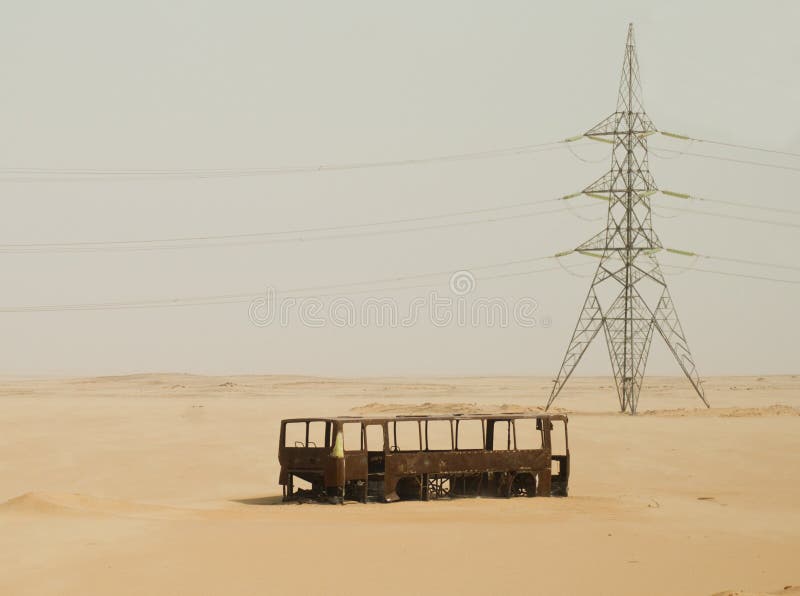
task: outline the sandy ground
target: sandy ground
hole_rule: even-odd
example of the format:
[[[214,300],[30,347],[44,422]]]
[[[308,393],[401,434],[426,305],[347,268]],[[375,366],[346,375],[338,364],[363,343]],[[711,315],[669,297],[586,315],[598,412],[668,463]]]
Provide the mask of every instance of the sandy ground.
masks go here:
[[[569,499],[476,499],[423,503],[320,505],[280,504],[276,447],[279,419],[291,416],[393,411],[473,411],[541,406],[550,387],[546,378],[322,379],[291,377],[206,377],[166,374],[82,379],[0,379],[0,594],[108,595],[113,594],[492,594],[501,592],[559,594],[800,594],[800,547],[800,376],[709,378],[705,388],[714,408],[706,412],[682,379],[651,378],[644,389],[637,418],[614,413],[616,401],[609,379],[575,378],[556,405],[570,414],[570,441],[573,459]]]

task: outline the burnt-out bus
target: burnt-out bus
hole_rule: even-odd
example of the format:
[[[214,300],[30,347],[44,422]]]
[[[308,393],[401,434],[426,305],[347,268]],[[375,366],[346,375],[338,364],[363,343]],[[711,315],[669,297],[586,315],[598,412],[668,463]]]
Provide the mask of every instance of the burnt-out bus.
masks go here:
[[[538,414],[456,415],[426,416],[303,418],[281,421],[279,453],[280,477],[284,500],[326,500],[342,503],[345,499],[388,502],[410,499],[422,500],[472,496],[567,496],[570,464],[566,416]]]

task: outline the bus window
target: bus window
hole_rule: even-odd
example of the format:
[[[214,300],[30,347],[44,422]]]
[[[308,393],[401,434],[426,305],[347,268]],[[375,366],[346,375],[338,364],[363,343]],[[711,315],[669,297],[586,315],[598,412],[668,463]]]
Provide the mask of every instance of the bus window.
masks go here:
[[[566,423],[561,420],[552,420],[552,428],[550,433],[551,437],[551,455],[566,455],[567,451],[566,434]]]
[[[322,421],[310,421],[308,427],[308,437],[306,443],[306,447],[326,447],[326,422]]]
[[[457,420],[455,421],[456,437],[456,449],[461,450],[480,450],[484,449],[483,420]]]
[[[362,427],[360,422],[347,422],[342,425],[344,438],[344,450],[350,452],[362,450]]]
[[[447,420],[428,420],[424,422],[425,430],[425,434],[427,450],[432,451],[453,450],[452,439],[452,434],[451,421]]]
[[[494,428],[492,444],[492,450],[496,451],[505,450],[510,450],[514,448],[512,429],[509,420],[495,420],[493,423]]]
[[[370,424],[365,426],[366,444],[368,452],[384,452],[384,437],[383,426],[379,424]]]
[[[519,450],[535,450],[542,449],[542,431],[537,428],[537,419],[516,419],[514,422],[514,429],[516,440],[516,448]]]
[[[300,422],[287,423],[285,426],[285,434],[284,447],[305,447],[306,439],[306,425],[308,424],[304,421]]]
[[[418,421],[407,421],[396,421],[390,424],[390,447],[391,451],[418,451],[421,449],[420,440],[420,425]]]

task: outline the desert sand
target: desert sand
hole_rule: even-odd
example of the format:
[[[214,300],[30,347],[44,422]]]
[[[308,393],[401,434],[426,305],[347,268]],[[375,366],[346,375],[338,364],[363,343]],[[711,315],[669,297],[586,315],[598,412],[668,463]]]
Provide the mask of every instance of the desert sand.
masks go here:
[[[800,376],[709,378],[704,385],[714,408],[706,410],[682,378],[650,378],[643,389],[639,417],[617,414],[615,393],[608,378],[575,378],[555,405],[570,415],[571,496],[565,499],[468,499],[422,503],[319,505],[280,504],[277,453],[279,419],[292,416],[380,412],[485,411],[541,407],[551,384],[541,378],[332,379],[269,376],[205,377],[173,373],[78,379],[0,379],[0,594],[119,595],[136,594],[483,594],[510,593],[642,595],[647,594],[800,594],[800,545]]]

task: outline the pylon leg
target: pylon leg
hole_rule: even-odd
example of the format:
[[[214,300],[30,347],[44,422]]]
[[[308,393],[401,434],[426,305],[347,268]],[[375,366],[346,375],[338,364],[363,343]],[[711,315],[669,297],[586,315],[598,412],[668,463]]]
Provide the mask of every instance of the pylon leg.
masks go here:
[[[704,390],[681,325],[671,297],[667,288],[665,286],[653,316],[654,323],[679,365],[691,383],[700,398],[706,406],[710,408],[710,403],[705,399]]]
[[[592,287],[587,296],[565,355],[558,375],[545,408],[547,411],[569,378],[588,347],[601,328],[603,320],[602,311],[598,299]]]

